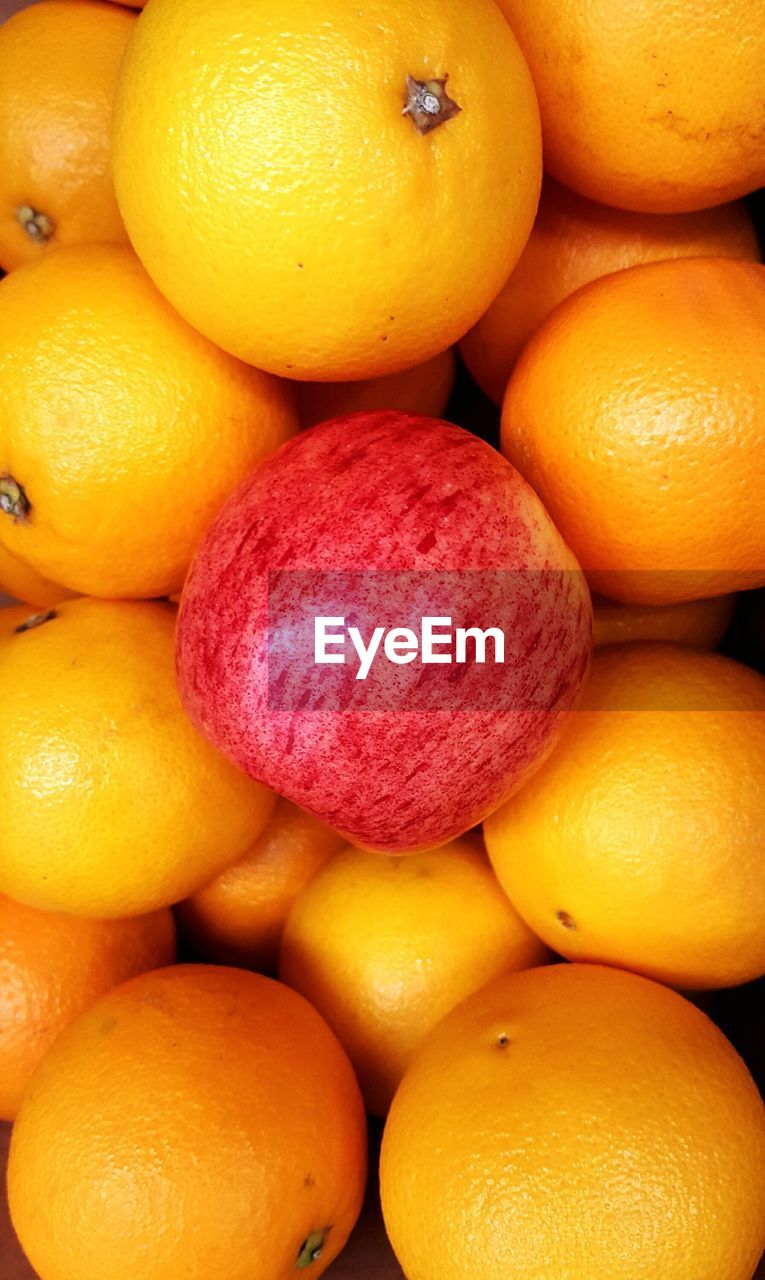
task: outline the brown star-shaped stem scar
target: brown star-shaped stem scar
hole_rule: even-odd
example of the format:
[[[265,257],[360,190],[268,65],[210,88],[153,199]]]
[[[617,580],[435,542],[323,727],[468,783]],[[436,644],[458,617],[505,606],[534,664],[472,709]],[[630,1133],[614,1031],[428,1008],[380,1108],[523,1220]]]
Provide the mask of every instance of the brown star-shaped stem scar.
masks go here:
[[[406,82],[406,102],[401,114],[409,116],[420,134],[425,135],[458,114],[462,109],[446,92],[447,75],[440,79],[420,81],[408,74]]]

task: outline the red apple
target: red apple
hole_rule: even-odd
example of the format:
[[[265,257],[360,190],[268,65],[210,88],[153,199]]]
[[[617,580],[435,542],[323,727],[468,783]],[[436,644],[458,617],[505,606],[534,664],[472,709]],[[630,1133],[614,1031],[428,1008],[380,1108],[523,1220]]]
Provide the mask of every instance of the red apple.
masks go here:
[[[582,574],[533,490],[498,452],[468,432],[446,423],[396,412],[375,412],[339,419],[303,433],[265,460],[228,500],[198,551],[184,590],[178,624],[177,665],[181,696],[194,723],[220,750],[243,769],[357,842],[386,851],[403,851],[444,842],[482,820],[517,788],[550,749],[586,677],[591,647],[591,601]],[[432,651],[452,658],[451,663],[423,663],[419,640],[424,616],[449,617],[454,625],[497,629],[483,663],[458,658],[454,640]],[[316,665],[315,616],[343,617],[367,645],[374,629],[411,628],[387,644],[382,636],[366,680],[350,639],[325,651],[345,654],[345,665]],[[497,633],[505,650],[498,662]]]

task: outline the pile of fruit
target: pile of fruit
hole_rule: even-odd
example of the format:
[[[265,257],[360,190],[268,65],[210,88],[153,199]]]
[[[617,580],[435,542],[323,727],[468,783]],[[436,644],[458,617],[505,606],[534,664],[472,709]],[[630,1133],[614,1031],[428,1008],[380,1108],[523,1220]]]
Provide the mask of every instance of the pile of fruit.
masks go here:
[[[0,532],[0,1116],[12,1124],[7,1199],[18,1242],[40,1280],[280,1280],[332,1270],[361,1213],[371,1150],[386,1233],[407,1280],[752,1280],[765,1244],[765,1111],[749,1068],[709,1014],[718,992],[745,986],[753,1021],[765,965],[765,276],[752,214],[765,181],[765,8],[760,0],[277,0],[151,0],[132,9],[106,0],[42,0],[0,13]]]

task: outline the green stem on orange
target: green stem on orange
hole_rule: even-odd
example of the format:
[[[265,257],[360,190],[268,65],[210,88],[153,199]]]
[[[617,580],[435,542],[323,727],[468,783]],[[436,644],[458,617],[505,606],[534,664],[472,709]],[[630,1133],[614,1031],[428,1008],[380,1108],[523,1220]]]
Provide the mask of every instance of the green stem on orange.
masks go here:
[[[310,1234],[302,1245],[295,1265],[297,1269],[303,1269],[308,1267],[322,1256],[324,1246],[328,1237],[330,1228],[324,1228],[315,1231]]]

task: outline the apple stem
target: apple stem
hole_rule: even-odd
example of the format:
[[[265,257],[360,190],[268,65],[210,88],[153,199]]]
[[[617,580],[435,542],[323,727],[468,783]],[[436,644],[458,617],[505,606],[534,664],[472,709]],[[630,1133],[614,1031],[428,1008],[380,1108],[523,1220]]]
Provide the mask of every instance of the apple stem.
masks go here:
[[[330,1228],[324,1228],[315,1231],[310,1234],[302,1245],[295,1265],[297,1269],[305,1269],[314,1262],[319,1260],[322,1255],[325,1244],[329,1234]]]
[[[43,212],[38,211],[27,205],[21,205],[16,212],[18,221],[29,237],[37,243],[45,244],[53,237],[55,230],[55,225],[50,217]]]
[[[406,102],[401,115],[408,115],[421,135],[425,135],[458,114],[462,108],[445,92],[448,75],[441,78],[421,82],[408,74],[406,82]]]
[[[31,506],[23,487],[10,474],[0,475],[0,511],[10,516],[16,522],[25,522],[28,518]]]

